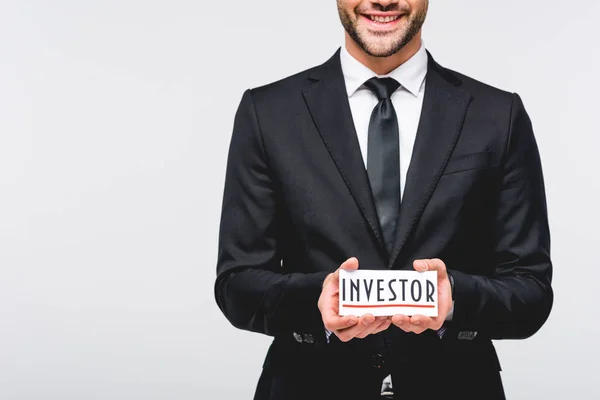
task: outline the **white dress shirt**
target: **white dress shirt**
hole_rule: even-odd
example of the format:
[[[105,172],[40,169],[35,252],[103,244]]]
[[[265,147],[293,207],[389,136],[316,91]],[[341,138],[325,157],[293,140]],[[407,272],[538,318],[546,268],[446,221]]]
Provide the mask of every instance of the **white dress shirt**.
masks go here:
[[[407,173],[419,124],[424,95],[425,84],[428,62],[428,58],[423,42],[417,53],[404,63],[386,75],[378,75],[363,64],[350,55],[345,46],[342,46],[340,54],[341,60],[341,65],[352,115],[365,165],[367,166],[368,131],[371,114],[378,101],[374,93],[362,85],[369,79],[373,77],[391,77],[400,83],[399,88],[391,95],[391,100],[397,114],[399,130],[399,138],[401,189],[401,195],[403,195]]]

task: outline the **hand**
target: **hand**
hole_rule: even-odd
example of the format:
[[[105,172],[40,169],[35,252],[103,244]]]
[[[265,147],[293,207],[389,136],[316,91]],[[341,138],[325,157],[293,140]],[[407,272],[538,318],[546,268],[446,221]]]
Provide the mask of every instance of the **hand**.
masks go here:
[[[391,318],[387,317],[376,317],[371,314],[367,314],[360,317],[354,316],[339,316],[339,271],[342,269],[350,271],[358,269],[358,260],[354,257],[347,260],[333,273],[329,274],[323,282],[322,291],[318,302],[318,306],[321,313],[325,328],[332,332],[343,342],[347,342],[354,338],[362,339],[369,335],[378,333],[388,328],[391,324]]]
[[[393,315],[392,320],[393,324],[406,332],[411,332],[419,334],[428,329],[439,330],[444,323],[452,307],[452,298],[451,287],[446,267],[443,261],[439,259],[426,259],[422,260],[415,260],[413,264],[414,269],[418,271],[437,271],[438,283],[438,317],[430,317],[422,315],[414,315],[411,317],[404,315]]]

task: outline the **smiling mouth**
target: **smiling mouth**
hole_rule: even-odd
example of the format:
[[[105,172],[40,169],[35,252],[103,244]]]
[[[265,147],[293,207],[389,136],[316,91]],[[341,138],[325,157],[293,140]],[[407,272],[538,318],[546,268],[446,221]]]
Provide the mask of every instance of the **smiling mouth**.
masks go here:
[[[388,16],[383,16],[367,15],[363,15],[367,18],[374,22],[379,23],[387,23],[392,22],[400,18],[401,16],[402,15]]]

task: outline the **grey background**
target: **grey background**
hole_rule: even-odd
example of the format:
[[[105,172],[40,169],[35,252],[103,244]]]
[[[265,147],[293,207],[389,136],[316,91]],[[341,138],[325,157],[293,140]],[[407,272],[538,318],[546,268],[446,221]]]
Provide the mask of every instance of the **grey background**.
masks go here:
[[[275,80],[325,61],[344,40],[333,0],[212,2],[185,0],[156,1],[142,0],[0,0],[0,399],[251,399],[269,338],[233,329],[219,312],[213,299],[217,232],[224,171],[233,115],[244,89]],[[526,341],[498,342],[508,398],[594,399],[600,396],[597,380],[600,328],[596,306],[599,270],[596,252],[598,243],[598,150],[600,143],[597,126],[600,60],[597,52],[599,2],[453,0],[432,2],[424,36],[428,48],[441,64],[521,95],[534,123],[545,170],[553,242],[556,300],[550,320],[537,335]],[[435,366],[439,373],[452,366]]]

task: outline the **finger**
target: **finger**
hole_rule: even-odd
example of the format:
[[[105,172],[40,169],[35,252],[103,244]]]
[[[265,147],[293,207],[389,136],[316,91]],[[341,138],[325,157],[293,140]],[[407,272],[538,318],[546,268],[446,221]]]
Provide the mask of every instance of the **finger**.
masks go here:
[[[436,331],[440,329],[443,325],[444,323],[444,319],[439,317],[428,317],[428,320],[424,325],[427,329],[436,330]]]
[[[432,324],[432,319],[433,318],[422,315],[417,314],[410,317],[410,321],[411,325],[422,328],[426,329],[430,327]]]
[[[446,272],[446,267],[444,262],[438,258],[433,259],[426,259],[414,260],[413,265],[414,269],[420,272],[429,271]]]
[[[402,325],[408,322],[409,321],[409,317],[405,315],[401,314],[397,314],[392,316],[392,323],[396,325]]]
[[[411,317],[410,320],[411,330],[415,333],[419,334],[423,332],[428,329],[433,329],[435,325],[435,321],[430,317],[422,315],[416,314]]]
[[[428,329],[435,330],[439,330],[442,326],[445,320],[439,317],[428,317],[428,319],[425,323],[424,326]]]
[[[413,325],[410,328],[410,332],[417,334],[420,334],[427,330],[426,328]]]
[[[359,334],[355,337],[363,339],[367,336],[375,333],[380,327],[380,326],[386,322],[386,318],[384,317],[377,317],[374,321]]]
[[[358,323],[348,328],[345,328],[333,331],[338,337],[341,341],[346,342],[356,337],[369,328],[375,321],[375,317],[371,314],[367,314],[362,316],[358,319]]]
[[[425,326],[431,322],[431,317],[423,316],[425,315],[415,314],[409,318],[410,323],[414,325]]]
[[[409,317],[405,315],[399,314],[392,316],[392,323],[399,328],[406,332],[411,332]]]
[[[374,330],[371,334],[375,334],[379,333],[388,329],[392,323],[392,319],[388,317],[389,318],[385,318],[380,324],[379,327]]]
[[[403,315],[394,316],[393,321],[394,324],[404,331],[408,333],[414,333],[419,334],[425,331],[427,328],[421,325],[421,321],[418,319],[413,322],[412,317],[407,316]]]
[[[330,313],[326,312],[322,317],[325,328],[332,332],[336,331],[350,328],[358,324],[359,320],[356,316],[340,316],[336,315],[332,312]]]
[[[332,296],[328,296],[326,293],[322,293],[318,306],[321,313],[323,323],[326,329],[332,331],[349,328],[357,324],[358,322],[358,317],[353,315],[339,315],[337,304]]]

